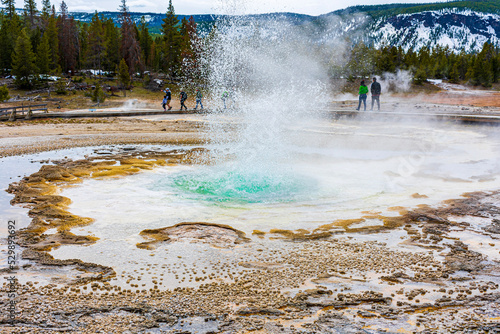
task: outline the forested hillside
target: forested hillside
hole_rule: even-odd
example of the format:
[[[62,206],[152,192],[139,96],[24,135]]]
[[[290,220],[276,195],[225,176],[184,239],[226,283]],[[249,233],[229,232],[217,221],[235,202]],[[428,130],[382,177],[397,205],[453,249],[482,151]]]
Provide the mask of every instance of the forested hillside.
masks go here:
[[[336,11],[320,16],[321,17],[332,15],[344,15],[358,13],[364,13],[376,19],[382,17],[390,17],[402,14],[407,14],[418,13],[426,11],[436,11],[455,8],[463,10],[469,10],[482,13],[495,13],[500,14],[500,1],[496,0],[463,0],[461,1],[453,1],[436,3],[420,4],[396,4],[374,5],[353,6],[348,8]]]
[[[417,84],[429,78],[444,78],[454,82],[465,82],[488,87],[499,80],[500,58],[499,54],[500,16],[491,12],[499,12],[499,1],[486,0],[482,1],[466,1],[421,5],[402,4],[352,7],[315,18],[311,16],[287,13],[253,15],[237,18],[242,22],[254,22],[251,31],[273,29],[267,22],[285,22],[301,31],[300,38],[307,38],[326,54],[337,45],[342,45],[344,52],[341,57],[325,54],[325,68],[333,78],[354,78],[406,70],[413,74]],[[25,7],[20,16],[14,6],[14,0],[2,0],[5,7],[0,16],[0,71],[5,76],[14,75],[17,87],[29,89],[40,86],[48,75],[72,75],[84,71],[112,76],[119,72],[122,85],[128,83],[126,76],[142,75],[149,72],[162,74],[172,81],[198,82],[202,80],[199,58],[210,43],[214,20],[228,17],[206,15],[192,16],[177,16],[171,0],[167,12],[159,18],[157,14],[132,14],[128,11],[126,0],[122,0],[119,13],[108,12],[78,15],[79,21],[72,15],[64,1],[58,10],[47,0],[43,0],[42,9],[38,10],[34,0],[25,0]],[[242,40],[250,36],[241,35]],[[465,12],[459,8],[468,8]]]
[[[145,17],[137,24],[131,19],[125,0],[121,0],[119,24],[115,24],[111,18],[107,18],[95,12],[89,22],[79,22],[70,15],[66,4],[63,0],[58,12],[49,0],[44,0],[42,10],[38,11],[33,0],[27,0],[24,14],[21,16],[16,13],[13,0],[3,0],[6,7],[0,18],[0,70],[4,75],[11,74],[15,76],[18,87],[30,88],[38,84],[36,74],[71,74],[84,69],[92,69],[101,73],[118,71],[119,64],[123,60],[130,75],[147,70],[160,71],[171,77],[181,76],[194,68],[195,50],[194,46],[197,39],[197,26],[193,18],[179,20],[175,14],[171,1],[160,28],[160,35],[155,38],[151,36]]]

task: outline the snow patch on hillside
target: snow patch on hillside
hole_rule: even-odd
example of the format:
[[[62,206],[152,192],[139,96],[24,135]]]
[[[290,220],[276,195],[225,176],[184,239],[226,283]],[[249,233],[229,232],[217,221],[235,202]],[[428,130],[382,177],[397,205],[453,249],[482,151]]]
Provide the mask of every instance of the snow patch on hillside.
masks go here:
[[[469,10],[460,10],[455,8],[436,11],[431,11],[409,14],[403,14],[388,18],[382,18],[373,23],[369,37],[377,47],[387,44],[401,47],[407,51],[412,48],[416,51],[425,46],[432,47],[437,45],[446,46],[457,52],[461,51],[472,52],[481,50],[483,44],[488,41],[500,46],[500,15],[480,13]]]

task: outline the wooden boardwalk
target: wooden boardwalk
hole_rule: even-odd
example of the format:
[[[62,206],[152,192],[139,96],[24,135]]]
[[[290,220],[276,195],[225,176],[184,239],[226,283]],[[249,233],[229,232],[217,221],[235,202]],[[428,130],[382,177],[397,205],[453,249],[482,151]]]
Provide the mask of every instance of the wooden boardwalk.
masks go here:
[[[331,110],[332,114],[335,119],[346,118],[355,118],[377,120],[403,119],[414,120],[428,120],[449,121],[465,123],[483,123],[500,124],[500,114],[471,114],[445,113],[447,114],[429,113],[401,112],[361,111]]]
[[[29,104],[27,105],[15,106],[4,108],[0,108],[0,120],[12,120],[24,118],[27,119],[31,119],[33,112],[38,111],[43,111],[44,113],[48,113],[47,104],[41,104],[33,105]]]
[[[112,117],[131,117],[136,116],[159,115],[170,115],[193,114],[201,114],[209,112],[208,110],[194,110],[172,111],[149,110],[145,109],[145,110],[122,111],[120,110],[103,111],[101,110],[77,111],[59,112],[37,113],[33,113],[31,117],[33,119],[65,118],[89,118]],[[0,115],[0,121],[5,121],[9,118],[4,115]],[[19,114],[16,119],[22,119],[25,117]]]
[[[326,109],[317,111],[322,114],[330,115],[332,119],[345,119],[350,118],[364,120],[433,120],[466,123],[500,124],[500,114],[448,114],[404,112],[391,112],[369,111],[371,112],[344,110]],[[130,111],[109,110],[54,112],[44,112],[40,113],[32,112],[31,119],[68,118],[88,118],[111,117],[129,117],[152,116],[180,115],[199,114],[206,114],[212,112],[208,109],[199,110],[167,111],[144,109],[142,110],[139,109]],[[0,121],[7,121],[9,117],[8,113],[0,114]],[[17,114],[15,119],[25,119],[24,115]]]

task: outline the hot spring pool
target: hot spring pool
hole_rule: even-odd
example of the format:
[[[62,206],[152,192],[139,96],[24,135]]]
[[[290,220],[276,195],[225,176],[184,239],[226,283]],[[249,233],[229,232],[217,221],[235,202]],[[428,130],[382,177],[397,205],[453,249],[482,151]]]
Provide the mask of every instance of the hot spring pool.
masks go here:
[[[301,132],[301,136],[286,143],[287,155],[268,163],[262,162],[247,166],[229,159],[223,163],[212,165],[180,165],[159,167],[130,176],[110,179],[85,179],[83,183],[63,190],[62,195],[72,200],[69,210],[76,215],[96,219],[92,225],[74,230],[75,234],[89,234],[100,238],[95,244],[88,246],[64,246],[50,252],[54,257],[62,259],[76,258],[126,271],[133,271],[152,261],[159,264],[180,261],[202,261],[224,256],[226,251],[214,249],[206,245],[186,243],[164,245],[152,252],[135,247],[145,239],[138,234],[143,230],[167,227],[183,222],[204,222],[227,225],[244,232],[250,237],[255,230],[267,232],[271,229],[310,230],[339,219],[358,219],[369,212],[389,216],[398,214],[392,207],[415,207],[422,204],[438,205],[440,201],[460,197],[463,193],[500,188],[499,139],[492,129],[448,124],[403,124],[391,125],[373,122],[369,127],[350,122],[333,124],[311,127]],[[363,222],[360,227],[381,224],[376,218]],[[384,238],[396,244],[399,234],[386,234]],[[246,246],[241,249],[271,242],[267,239],[256,239],[253,246]],[[281,242],[273,241],[276,247]]]

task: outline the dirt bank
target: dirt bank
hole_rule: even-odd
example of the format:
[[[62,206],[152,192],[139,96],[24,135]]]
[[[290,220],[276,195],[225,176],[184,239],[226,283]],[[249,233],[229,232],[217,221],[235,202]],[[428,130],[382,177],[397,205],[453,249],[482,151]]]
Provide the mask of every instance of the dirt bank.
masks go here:
[[[75,147],[96,146],[114,144],[178,144],[185,145],[205,143],[208,139],[204,130],[204,121],[200,119],[186,119],[179,117],[168,120],[160,121],[132,118],[111,118],[99,119],[95,118],[83,119],[64,119],[0,122],[0,141],[2,148],[0,152],[0,157],[25,154]]]

